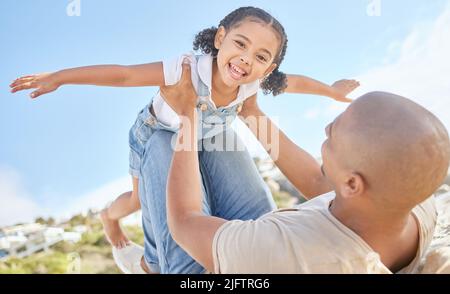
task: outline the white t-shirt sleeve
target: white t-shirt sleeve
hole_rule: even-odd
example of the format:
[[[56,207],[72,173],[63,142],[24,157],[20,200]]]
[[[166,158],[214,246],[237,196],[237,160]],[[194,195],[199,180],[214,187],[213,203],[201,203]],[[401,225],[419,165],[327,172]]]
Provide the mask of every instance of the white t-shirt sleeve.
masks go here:
[[[417,217],[422,228],[421,233],[422,233],[421,240],[422,244],[421,245],[422,248],[427,248],[432,240],[436,225],[437,221],[437,213],[435,199],[433,195],[414,208],[414,211]]]
[[[230,221],[221,226],[215,234],[213,241],[212,249],[214,268],[215,273],[229,274],[246,273],[254,274],[259,273],[282,273],[287,271],[286,264],[282,263],[283,257],[286,252],[288,243],[283,243],[283,234],[275,222],[268,219],[260,219],[246,221],[236,220]]]
[[[163,68],[165,83],[166,86],[173,85],[177,83],[181,79],[182,69],[182,62],[188,62],[192,65],[196,64],[195,59],[195,55],[191,52],[189,52],[176,57],[171,59],[163,60]]]

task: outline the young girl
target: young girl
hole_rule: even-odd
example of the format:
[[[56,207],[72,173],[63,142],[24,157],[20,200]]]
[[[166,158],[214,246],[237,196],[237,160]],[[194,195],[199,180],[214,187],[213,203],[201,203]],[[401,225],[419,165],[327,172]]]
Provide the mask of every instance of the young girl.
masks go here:
[[[194,41],[194,50],[200,50],[203,55],[184,54],[172,60],[131,66],[101,65],[67,69],[52,73],[38,74],[21,77],[11,84],[13,93],[23,89],[37,88],[30,95],[33,99],[52,91],[65,84],[86,84],[106,86],[162,86],[176,84],[180,79],[184,61],[190,64],[192,82],[199,98],[197,109],[201,127],[199,139],[207,140],[224,132],[241,109],[244,101],[257,93],[259,87],[267,94],[277,95],[284,92],[317,94],[330,97],[336,100],[348,102],[346,96],[360,84],[353,80],[341,80],[330,86],[306,77],[297,75],[286,75],[278,70],[287,48],[287,37],[281,24],[264,10],[252,7],[242,7],[230,13],[219,23],[219,27],[206,29],[197,34]],[[101,216],[107,237],[115,248],[128,248],[129,241],[120,228],[119,220],[142,207],[145,250],[141,265],[146,271],[168,273],[200,273],[204,270],[181,250],[174,242],[167,230],[165,202],[165,188],[170,161],[157,171],[148,167],[145,151],[152,147],[151,137],[160,130],[176,132],[180,123],[177,115],[164,100],[160,92],[139,113],[135,123],[130,130],[130,171],[134,190],[123,194],[101,212]],[[208,208],[212,215],[223,213],[220,217],[245,219],[256,218],[274,208],[273,200],[246,151],[237,161],[237,152],[229,152],[227,162],[234,162],[224,167],[230,175],[225,184],[212,183],[218,194],[231,186],[238,199],[227,196],[227,201],[236,203],[246,197],[249,188],[257,192],[253,198],[245,202],[248,207],[233,214],[227,213],[234,209],[224,204],[216,208]],[[242,191],[240,181],[245,184],[246,191]],[[218,200],[226,196],[214,195]],[[161,161],[166,157],[162,153]],[[172,152],[168,145],[167,152]]]

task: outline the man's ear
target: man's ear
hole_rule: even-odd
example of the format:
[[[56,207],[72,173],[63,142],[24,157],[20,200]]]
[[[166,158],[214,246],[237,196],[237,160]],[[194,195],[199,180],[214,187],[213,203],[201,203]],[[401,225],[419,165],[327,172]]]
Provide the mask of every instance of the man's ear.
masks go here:
[[[346,176],[345,182],[341,184],[340,191],[342,197],[347,198],[352,198],[357,197],[363,194],[367,188],[364,179],[359,173],[355,172],[352,172],[347,175]]]
[[[217,31],[215,36],[214,45],[216,49],[219,49],[220,47],[221,46],[226,34],[226,31],[224,27],[222,26],[220,26]]]
[[[269,66],[269,67],[264,73],[264,77],[266,77],[271,74],[273,70],[277,67],[277,64],[273,63]]]

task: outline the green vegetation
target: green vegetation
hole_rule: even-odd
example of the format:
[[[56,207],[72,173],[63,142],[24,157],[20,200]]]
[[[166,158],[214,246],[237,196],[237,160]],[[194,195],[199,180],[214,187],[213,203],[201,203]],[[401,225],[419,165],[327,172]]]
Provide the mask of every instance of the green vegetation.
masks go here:
[[[4,262],[0,263],[0,273],[5,274],[11,274],[15,273],[19,274],[38,273],[44,274],[47,273],[65,273],[67,268],[69,264],[66,254],[59,252],[55,252],[47,253],[41,252],[23,259],[11,258]]]
[[[276,204],[278,208],[287,208],[292,207],[295,201],[295,198],[294,198],[288,193],[284,191],[272,191],[272,194]]]
[[[56,244],[46,251],[37,253],[23,259],[13,258],[0,262],[0,274],[20,273],[25,274],[51,274],[80,273],[93,274],[97,273],[112,274],[120,273],[113,260],[110,246],[104,235],[102,225],[97,215],[90,210],[86,216],[79,214],[74,216],[63,225],[65,231],[73,231],[73,227],[81,225],[86,226],[87,230],[82,236],[81,240],[75,244],[63,241]],[[281,208],[291,207],[295,200],[288,192],[273,190],[272,194],[278,207]],[[141,227],[137,226],[128,226],[124,228],[128,237],[134,242],[138,244],[144,244],[144,236]],[[44,225],[54,225],[56,221],[52,218],[39,218],[34,221]],[[254,162],[258,163],[257,158]]]
[[[10,258],[5,261],[0,262],[0,274],[54,274],[77,273],[93,274],[97,273],[112,274],[116,274],[120,273],[112,258],[111,248],[104,235],[100,221],[92,215],[88,217],[77,215],[72,218],[66,226],[66,231],[71,231],[72,225],[87,225],[88,231],[83,234],[81,241],[75,244],[64,241],[56,244],[47,251],[39,252],[25,258],[20,259],[16,258]],[[125,229],[130,239],[138,244],[143,244],[143,234],[142,229],[138,226],[126,226]]]

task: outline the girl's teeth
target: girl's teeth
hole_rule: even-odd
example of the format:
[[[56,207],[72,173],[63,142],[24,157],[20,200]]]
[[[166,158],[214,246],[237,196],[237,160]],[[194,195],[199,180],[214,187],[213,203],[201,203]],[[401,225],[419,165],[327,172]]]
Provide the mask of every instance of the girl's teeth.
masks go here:
[[[229,63],[229,68],[228,66],[229,74],[231,75],[234,80],[240,80],[244,78],[247,74],[246,72],[238,67],[231,63]]]
[[[244,72],[236,66],[232,65],[232,67],[235,71],[239,73],[244,74]]]
[[[230,69],[234,76],[235,74],[236,78],[243,78],[241,77],[245,76],[245,72],[241,70],[241,69],[236,66],[232,64],[230,64]]]

